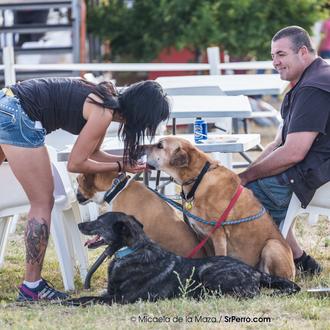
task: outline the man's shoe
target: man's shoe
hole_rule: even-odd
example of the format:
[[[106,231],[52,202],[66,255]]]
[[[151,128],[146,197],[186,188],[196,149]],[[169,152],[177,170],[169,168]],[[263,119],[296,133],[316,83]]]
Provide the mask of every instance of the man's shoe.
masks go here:
[[[66,299],[70,296],[69,295],[63,292],[61,292],[57,290],[50,284],[45,280],[43,278],[36,288],[32,289],[28,288],[25,284],[21,284],[18,289],[19,289],[19,294],[17,300],[19,302],[29,301],[48,300],[62,300]]]
[[[309,255],[307,255],[303,250],[303,254],[300,258],[294,259],[295,264],[298,270],[302,272],[304,274],[313,275],[317,275],[321,273],[323,269],[322,268],[322,267],[314,258]]]

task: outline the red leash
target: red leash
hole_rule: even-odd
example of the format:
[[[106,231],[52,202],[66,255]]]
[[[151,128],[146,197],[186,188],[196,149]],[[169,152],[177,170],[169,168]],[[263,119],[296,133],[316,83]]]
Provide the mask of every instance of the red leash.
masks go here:
[[[234,206],[244,188],[241,184],[233,197],[227,207],[224,211],[219,219],[216,224],[204,239],[193,249],[187,257],[187,258],[191,258],[204,246],[207,241],[211,236],[222,224],[227,218],[230,212]]]

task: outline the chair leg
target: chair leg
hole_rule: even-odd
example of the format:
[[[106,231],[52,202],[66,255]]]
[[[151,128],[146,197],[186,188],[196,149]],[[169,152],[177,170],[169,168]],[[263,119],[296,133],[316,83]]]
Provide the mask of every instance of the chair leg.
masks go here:
[[[74,283],[74,268],[71,257],[69,252],[70,250],[66,237],[65,227],[63,223],[62,212],[61,207],[55,204],[52,213],[51,233],[54,243],[60,266],[63,282],[65,290],[72,290],[75,288]]]
[[[295,219],[296,214],[297,215],[300,208],[300,203],[298,199],[295,194],[293,194],[289,205],[287,213],[285,219],[281,224],[281,232],[284,238],[286,238],[289,230],[293,223]]]
[[[18,214],[14,215],[10,225],[10,234],[14,234],[16,230],[17,224],[20,218],[20,216],[21,215]]]
[[[74,265],[77,259],[79,265],[79,269],[80,277],[84,283],[88,270],[88,260],[86,248],[84,246],[82,236],[77,226],[77,222],[80,218],[79,207],[77,202],[73,202],[68,210],[63,210],[63,218],[67,240],[67,242],[70,247],[69,249],[71,253],[71,258]]]
[[[1,219],[0,220],[0,269],[3,265],[4,261],[5,250],[8,242],[8,237],[10,232],[10,228],[11,216],[7,216],[9,217],[4,217]]]

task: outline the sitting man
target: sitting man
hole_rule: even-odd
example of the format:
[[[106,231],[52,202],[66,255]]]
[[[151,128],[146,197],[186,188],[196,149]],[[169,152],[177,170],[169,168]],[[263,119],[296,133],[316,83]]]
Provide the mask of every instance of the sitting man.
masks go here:
[[[293,87],[286,95],[282,103],[281,114],[284,122],[275,139],[249,167],[239,175],[243,184],[251,189],[269,212],[278,226],[285,218],[293,191],[297,195],[303,208],[307,207],[317,188],[330,180],[330,66],[318,56],[312,46],[310,37],[305,30],[297,26],[289,26],[277,32],[272,40],[271,53],[274,67],[279,73],[282,80],[290,81]],[[305,253],[299,245],[291,228],[286,239],[291,247],[297,268],[306,273],[313,274],[319,274],[322,268],[313,258]]]

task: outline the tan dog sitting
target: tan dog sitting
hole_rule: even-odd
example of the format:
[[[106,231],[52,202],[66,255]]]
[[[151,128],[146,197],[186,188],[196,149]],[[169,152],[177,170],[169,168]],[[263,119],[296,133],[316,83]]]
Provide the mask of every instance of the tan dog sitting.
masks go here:
[[[132,179],[127,185],[113,200],[111,204],[112,211],[124,212],[137,218],[144,225],[144,230],[150,238],[169,251],[182,256],[187,256],[199,242],[196,237],[196,235],[182,219],[181,215],[173,208],[151,191],[143,184]],[[90,199],[98,203],[102,203],[105,193],[111,186],[118,173],[114,172],[106,172],[108,173],[90,174],[81,174],[77,177],[79,193],[83,195],[86,199]],[[204,250],[201,250],[196,257],[202,257],[206,256]]]
[[[207,161],[210,163],[210,167],[200,182],[191,201],[187,202],[186,206],[192,214],[208,221],[217,221],[230,202],[240,185],[240,179],[235,173],[224,167],[194,146],[189,141],[172,136],[163,138],[156,144],[146,147],[148,165],[165,172],[174,178],[176,182],[182,185],[183,193],[188,194]],[[211,237],[216,255],[227,255],[238,259],[269,274],[276,275],[291,279],[295,277],[295,268],[291,250],[271,218],[267,213],[263,213],[260,217],[254,220],[220,227]],[[230,212],[227,220],[239,220],[262,213],[262,206],[250,190],[244,188],[236,203]],[[196,221],[189,216],[189,220],[197,232],[205,236],[210,232],[213,226]]]

